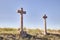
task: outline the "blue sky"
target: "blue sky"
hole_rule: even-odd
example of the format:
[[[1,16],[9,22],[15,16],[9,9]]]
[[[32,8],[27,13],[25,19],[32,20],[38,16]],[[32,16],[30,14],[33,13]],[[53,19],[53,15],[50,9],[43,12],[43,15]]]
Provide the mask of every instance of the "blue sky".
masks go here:
[[[21,8],[21,6],[24,10],[25,12],[26,10],[26,14],[24,14],[24,27],[29,28],[37,28],[44,29],[44,24],[42,16],[45,14],[48,16],[47,21],[47,28],[50,29],[60,29],[60,0],[0,0],[0,27],[4,28],[8,27],[6,28],[19,28],[20,26],[20,15],[21,14],[17,13],[17,10]]]

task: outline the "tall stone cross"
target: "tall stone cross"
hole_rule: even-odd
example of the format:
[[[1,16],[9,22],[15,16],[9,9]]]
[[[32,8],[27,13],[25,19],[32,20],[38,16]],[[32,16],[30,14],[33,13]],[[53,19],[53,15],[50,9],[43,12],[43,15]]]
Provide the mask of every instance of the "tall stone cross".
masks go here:
[[[47,18],[46,14],[43,16],[44,20],[44,27],[45,27],[44,32],[45,36],[47,33],[46,22],[46,18]]]
[[[24,12],[22,7],[21,10],[18,10],[18,14],[19,12],[21,16],[20,20],[21,18],[21,31],[23,31],[23,14],[26,14],[26,12],[25,10]]]

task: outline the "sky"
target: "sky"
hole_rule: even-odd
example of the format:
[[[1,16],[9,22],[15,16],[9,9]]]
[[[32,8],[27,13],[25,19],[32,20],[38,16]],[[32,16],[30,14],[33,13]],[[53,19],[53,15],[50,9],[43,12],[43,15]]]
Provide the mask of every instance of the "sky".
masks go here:
[[[0,0],[0,28],[20,28],[20,15],[21,14],[17,13],[18,8],[20,11],[20,7],[21,8],[25,9],[23,10],[26,11],[26,14],[22,14],[24,15],[24,19],[23,17],[24,21],[23,19],[24,24],[23,22],[24,27],[29,28],[35,28],[44,29],[44,19],[42,18],[45,13],[47,16],[46,23],[47,21],[47,29],[60,29],[60,0]]]

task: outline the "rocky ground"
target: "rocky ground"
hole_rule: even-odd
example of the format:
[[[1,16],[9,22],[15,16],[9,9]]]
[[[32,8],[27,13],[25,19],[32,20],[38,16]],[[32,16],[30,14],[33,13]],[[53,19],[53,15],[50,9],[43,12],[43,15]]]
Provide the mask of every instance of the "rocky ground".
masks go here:
[[[17,34],[0,34],[0,40],[60,40],[60,35],[51,35],[53,34],[48,35],[44,35],[35,37],[36,38],[31,37],[30,39],[27,37],[23,38],[19,36],[21,35]]]

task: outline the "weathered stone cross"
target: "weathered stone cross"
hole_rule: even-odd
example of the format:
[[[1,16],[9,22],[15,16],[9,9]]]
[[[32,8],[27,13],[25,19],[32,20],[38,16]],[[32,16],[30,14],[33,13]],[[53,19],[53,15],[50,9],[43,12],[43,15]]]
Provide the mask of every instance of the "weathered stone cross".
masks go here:
[[[46,14],[43,16],[44,20],[44,27],[45,27],[44,32],[45,36],[47,33],[46,22],[46,18],[47,18]]]
[[[25,10],[24,12],[22,7],[21,10],[17,10],[19,11],[17,12],[21,14],[21,30],[23,33],[23,14],[26,14],[26,12]]]

